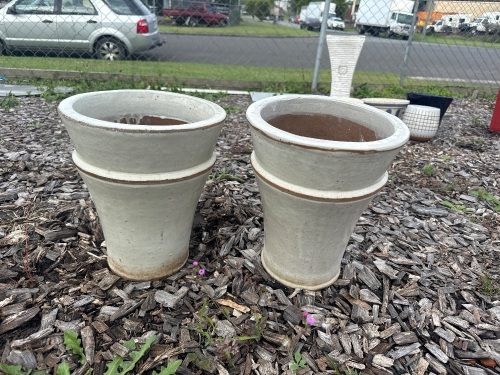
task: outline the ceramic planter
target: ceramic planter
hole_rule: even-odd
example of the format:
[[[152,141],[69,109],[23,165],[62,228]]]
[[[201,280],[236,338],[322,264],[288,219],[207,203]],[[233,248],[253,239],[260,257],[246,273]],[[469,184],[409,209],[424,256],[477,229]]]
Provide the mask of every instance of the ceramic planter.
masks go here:
[[[205,100],[181,94],[149,90],[118,90],[88,93],[76,95],[62,101],[59,106],[59,114],[74,144],[73,159],[94,201],[106,241],[109,267],[120,276],[135,280],[148,280],[163,277],[175,272],[183,266],[187,258],[192,223],[197,203],[207,177],[215,161],[214,148],[226,114],[222,108]]]
[[[452,102],[454,98],[448,97],[435,95],[425,94],[427,93],[407,92],[407,99],[411,102],[409,104],[435,107],[440,109],[439,122],[441,122],[448,108]]]
[[[366,104],[374,107],[391,114],[401,119],[402,119],[407,106],[409,104],[409,100],[388,98],[364,98],[363,101]]]
[[[287,286],[315,290],[329,286],[339,277],[341,260],[356,222],[375,194],[382,189],[388,179],[387,170],[396,154],[409,138],[409,130],[400,119],[369,106],[331,97],[308,95],[284,95],[261,100],[252,104],[247,111],[247,117],[250,123],[254,148],[251,160],[261,194],[264,216],[264,247],[261,255],[263,265],[270,275]]]
[[[342,35],[332,34],[326,36],[326,39],[329,55],[331,71],[331,90],[330,95],[337,97],[349,97],[351,88],[352,81],[357,62],[359,58],[366,37],[361,35]]]
[[[437,133],[440,123],[440,109],[435,107],[409,104],[403,117],[403,121],[408,127],[410,131],[410,139],[423,142],[431,140]]]

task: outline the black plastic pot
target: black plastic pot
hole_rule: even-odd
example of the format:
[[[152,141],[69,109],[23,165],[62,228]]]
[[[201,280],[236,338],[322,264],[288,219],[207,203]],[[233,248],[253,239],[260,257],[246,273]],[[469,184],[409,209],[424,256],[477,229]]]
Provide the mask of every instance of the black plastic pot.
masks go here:
[[[440,123],[443,117],[452,101],[453,101],[453,98],[449,97],[433,95],[423,93],[409,92],[407,94],[407,98],[410,102],[410,104],[429,106],[435,107],[440,109]]]

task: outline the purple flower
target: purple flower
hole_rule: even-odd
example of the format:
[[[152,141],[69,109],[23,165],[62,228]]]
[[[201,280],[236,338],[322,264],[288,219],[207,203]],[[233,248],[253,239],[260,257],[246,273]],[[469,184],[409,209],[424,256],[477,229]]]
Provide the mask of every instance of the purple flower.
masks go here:
[[[199,264],[199,262],[197,261],[193,261],[192,265],[195,267],[197,267]]]
[[[306,311],[302,311],[302,316],[304,317],[306,317],[310,314]]]
[[[205,269],[201,268],[198,272],[198,274],[202,276],[205,275]]]
[[[308,315],[306,318],[306,323],[310,325],[312,325],[316,323],[316,322],[313,316],[312,315]]]

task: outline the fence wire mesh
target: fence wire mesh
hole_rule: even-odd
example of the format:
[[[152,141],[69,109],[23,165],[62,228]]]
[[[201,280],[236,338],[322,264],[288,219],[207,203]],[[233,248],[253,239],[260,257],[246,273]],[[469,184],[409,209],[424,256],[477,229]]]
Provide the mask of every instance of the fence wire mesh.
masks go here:
[[[355,0],[351,2],[336,0],[330,3],[301,0],[220,0],[213,2],[182,0],[79,0],[15,0],[8,3],[0,3],[0,47],[3,54],[21,58],[25,56],[53,56],[120,60],[127,59],[139,69],[143,61],[213,64],[219,66],[267,67],[282,68],[285,77],[289,68],[311,71],[316,67],[318,46],[323,42],[318,36],[331,34],[362,34],[367,36],[356,66],[355,83],[400,84],[409,83],[434,84],[439,82],[497,89],[500,85],[500,1],[378,0]],[[318,67],[323,71],[330,71],[330,61],[328,48],[322,48]],[[165,76],[168,68],[159,64],[158,71]],[[3,66],[8,67],[11,61],[1,57]],[[210,68],[206,66],[206,78],[210,78]],[[323,23],[327,28],[324,33],[319,33]]]

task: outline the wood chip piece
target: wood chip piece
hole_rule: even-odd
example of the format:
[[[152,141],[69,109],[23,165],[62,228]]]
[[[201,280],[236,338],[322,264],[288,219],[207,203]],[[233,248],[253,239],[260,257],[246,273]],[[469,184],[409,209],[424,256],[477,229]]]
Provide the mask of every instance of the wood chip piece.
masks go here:
[[[32,307],[28,309],[12,315],[8,316],[4,319],[0,325],[0,334],[10,331],[24,324],[34,318],[40,311],[40,307]]]
[[[243,313],[247,313],[251,311],[247,306],[245,306],[238,304],[235,302],[231,300],[225,299],[217,299],[216,302],[217,302],[221,305],[225,306],[230,307],[238,311]]]
[[[373,364],[386,368],[393,366],[394,363],[394,359],[387,357],[381,354],[377,354],[373,356],[372,362]]]

